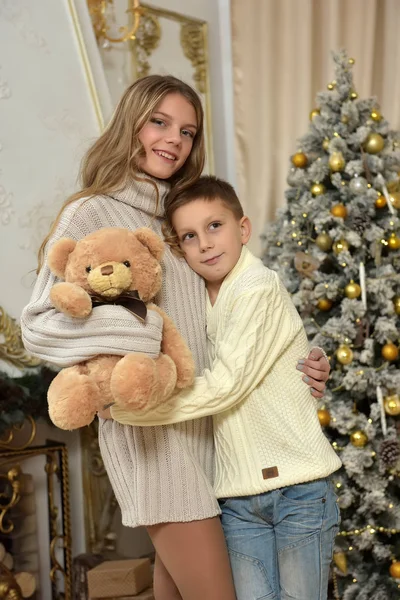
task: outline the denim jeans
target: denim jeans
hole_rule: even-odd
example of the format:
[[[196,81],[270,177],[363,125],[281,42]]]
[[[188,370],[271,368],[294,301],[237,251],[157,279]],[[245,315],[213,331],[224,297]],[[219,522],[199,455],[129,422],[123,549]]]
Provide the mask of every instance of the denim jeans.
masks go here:
[[[321,479],[311,482],[284,487],[273,491],[253,496],[232,498],[220,500],[222,514],[221,518],[229,553],[237,596],[237,600],[326,600],[330,565],[332,559],[334,539],[338,531],[340,519],[340,515],[333,486],[330,479]]]

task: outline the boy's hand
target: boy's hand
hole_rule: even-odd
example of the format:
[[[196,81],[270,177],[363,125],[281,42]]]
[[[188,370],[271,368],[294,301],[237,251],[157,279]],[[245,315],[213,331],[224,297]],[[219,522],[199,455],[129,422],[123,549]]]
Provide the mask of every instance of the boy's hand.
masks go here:
[[[303,381],[310,386],[312,395],[316,398],[322,398],[324,394],[326,383],[329,377],[330,369],[330,365],[323,351],[319,348],[313,348],[306,359],[299,360],[296,368],[303,373]]]

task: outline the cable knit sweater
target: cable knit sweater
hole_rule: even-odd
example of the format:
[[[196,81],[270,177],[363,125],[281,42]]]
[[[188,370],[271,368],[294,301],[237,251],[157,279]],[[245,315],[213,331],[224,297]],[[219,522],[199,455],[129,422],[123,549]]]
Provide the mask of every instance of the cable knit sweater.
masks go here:
[[[169,402],[144,413],[125,413],[113,406],[112,416],[121,422],[146,425],[178,422],[214,414],[214,430],[216,449],[216,475],[215,488],[217,497],[252,495],[278,488],[327,476],[339,468],[342,464],[321,429],[318,419],[315,401],[295,368],[298,359],[308,354],[308,343],[303,325],[289,295],[275,272],[267,268],[244,247],[238,263],[223,283],[214,306],[208,303],[207,328],[209,357],[212,368],[196,379],[194,387],[179,393]]]
[[[214,451],[211,419],[205,418],[174,425],[147,428],[126,426],[111,420],[99,422],[99,441],[104,463],[122,512],[123,523],[128,526],[147,525],[164,522],[189,521],[215,516],[219,511],[212,485],[213,479]],[[45,264],[39,274],[29,305],[23,311],[21,322],[23,340],[27,350],[42,359],[64,367],[90,358],[99,353],[122,355],[128,352],[143,352],[155,357],[159,354],[162,331],[160,319],[156,312],[149,311],[146,323],[142,324],[121,306],[102,306],[94,308],[91,316],[84,320],[71,318],[54,310],[49,300],[49,292],[56,279]],[[99,196],[77,201],[66,208],[50,244],[63,236],[79,239],[99,228],[113,226],[135,229],[144,226],[150,227],[160,234],[163,212],[163,202],[169,186],[157,181],[160,203],[156,209],[156,187],[149,182],[143,183],[132,181],[126,188],[109,196]],[[207,363],[205,321],[205,290],[203,281],[191,271],[183,259],[177,259],[167,248],[163,261],[163,286],[157,302],[175,322],[194,355],[198,373],[202,372]]]

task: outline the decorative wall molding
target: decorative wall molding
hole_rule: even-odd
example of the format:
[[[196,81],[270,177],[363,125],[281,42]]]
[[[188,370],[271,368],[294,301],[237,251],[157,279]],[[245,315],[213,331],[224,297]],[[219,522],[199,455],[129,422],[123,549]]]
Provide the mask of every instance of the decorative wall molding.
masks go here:
[[[10,224],[15,213],[13,205],[13,195],[11,192],[7,192],[4,187],[0,183],[0,225],[5,226]]]

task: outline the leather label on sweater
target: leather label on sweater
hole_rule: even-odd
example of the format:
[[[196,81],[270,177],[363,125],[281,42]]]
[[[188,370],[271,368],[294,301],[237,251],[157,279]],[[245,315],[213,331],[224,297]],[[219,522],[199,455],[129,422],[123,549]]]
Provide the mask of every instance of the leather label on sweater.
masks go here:
[[[277,467],[275,465],[274,467],[266,468],[262,469],[262,473],[263,477],[264,480],[274,478],[279,476],[279,472]]]

